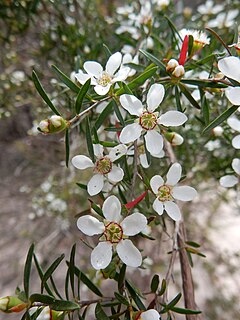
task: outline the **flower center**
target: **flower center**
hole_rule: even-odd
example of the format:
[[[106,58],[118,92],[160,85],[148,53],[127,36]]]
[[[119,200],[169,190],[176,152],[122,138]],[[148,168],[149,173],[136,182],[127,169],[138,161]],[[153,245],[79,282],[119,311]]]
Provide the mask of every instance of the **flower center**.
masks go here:
[[[104,158],[99,159],[96,163],[95,167],[98,173],[103,174],[108,174],[112,169],[112,163],[110,159],[106,157],[102,157]]]
[[[174,200],[173,199],[173,198],[171,194],[171,188],[172,190],[171,186],[165,185],[161,186],[160,186],[158,190],[157,196],[159,201],[163,202],[168,201]]]
[[[112,79],[110,75],[105,71],[101,73],[103,74],[97,79],[97,83],[102,86],[105,87],[110,83]]]
[[[140,117],[139,122],[143,129],[148,130],[153,130],[157,124],[157,118],[155,114],[153,113],[148,112],[144,112]]]
[[[106,239],[106,241],[108,241],[112,243],[118,243],[121,239],[122,241],[123,236],[123,232],[122,227],[118,224],[114,222],[109,222],[105,227],[104,235]]]

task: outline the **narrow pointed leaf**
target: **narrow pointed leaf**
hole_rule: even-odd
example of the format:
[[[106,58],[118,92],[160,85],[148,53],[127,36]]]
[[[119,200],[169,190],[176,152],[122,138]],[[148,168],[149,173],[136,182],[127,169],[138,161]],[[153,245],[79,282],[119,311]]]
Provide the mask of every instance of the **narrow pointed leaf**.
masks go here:
[[[61,116],[60,112],[57,109],[53,104],[49,98],[47,94],[43,88],[37,75],[35,71],[33,71],[32,74],[32,78],[35,86],[37,90],[40,95],[50,108],[55,114]]]
[[[184,85],[180,83],[179,82],[179,87],[182,92],[189,101],[195,108],[200,109],[201,109],[200,105],[198,103],[193,97],[190,92],[185,85]]]
[[[49,305],[50,309],[57,311],[71,311],[80,309],[80,308],[79,304],[76,303],[71,301],[59,300],[55,300],[54,302]]]
[[[55,300],[56,299],[52,296],[41,294],[35,293],[37,294],[32,294],[29,299],[31,303],[38,302],[48,305],[54,302]]]
[[[34,261],[39,275],[41,280],[42,281],[44,273],[39,263],[35,254],[34,255]],[[52,292],[47,283],[46,282],[44,288],[45,288],[49,295],[54,296],[53,292]]]
[[[115,99],[113,101],[113,105],[115,113],[118,119],[122,126],[125,126],[125,123],[120,111],[119,107]]]
[[[198,314],[202,313],[201,311],[197,310],[186,309],[182,308],[174,307],[170,310],[172,311],[180,314]]]
[[[65,134],[65,150],[66,154],[65,159],[66,167],[68,167],[69,163],[70,148],[69,133],[69,129],[66,129]]]
[[[109,320],[109,318],[104,311],[99,303],[98,303],[95,309],[95,315],[97,320]]]
[[[101,113],[96,121],[94,127],[95,125],[95,127],[97,131],[106,119],[111,113],[113,108],[113,102],[111,101]]]
[[[167,304],[167,309],[171,309],[178,303],[182,296],[182,295],[180,292],[171,302]]]
[[[123,264],[120,270],[119,276],[118,279],[118,289],[121,294],[123,292],[123,288],[125,283],[126,265],[124,264]]]
[[[89,119],[90,118],[87,118],[86,125],[86,136],[87,146],[89,154],[90,157],[93,162],[95,162],[95,158],[94,154],[93,143],[92,139],[90,126]]]
[[[29,296],[29,291],[30,277],[32,264],[32,260],[34,252],[34,244],[32,244],[29,249],[26,260],[24,270],[24,277],[23,281],[24,287],[24,291],[27,299]]]
[[[91,79],[88,79],[83,85],[80,90],[77,97],[75,104],[76,115],[77,114],[79,114],[81,109],[83,100],[87,93],[91,83]]]
[[[64,84],[70,89],[76,93],[79,93],[80,87],[78,86],[67,76],[59,69],[54,65],[52,65],[53,70],[56,72],[61,81],[63,81]]]
[[[75,275],[74,271],[75,263],[76,244],[75,243],[72,247],[71,253],[70,256],[69,267],[69,271],[70,281],[73,295],[75,298],[75,281],[74,277]]]
[[[138,50],[152,62],[157,66],[160,67],[161,70],[165,72],[166,72],[166,68],[165,66],[160,60],[150,53],[142,49]]]
[[[45,285],[45,284],[50,277],[51,277],[53,273],[62,261],[64,258],[64,254],[63,254],[55,260],[46,271],[43,276],[43,277],[41,286],[43,290],[43,288]]]
[[[151,284],[151,292],[155,293],[157,291],[159,284],[159,276],[156,274],[155,274],[152,279]]]

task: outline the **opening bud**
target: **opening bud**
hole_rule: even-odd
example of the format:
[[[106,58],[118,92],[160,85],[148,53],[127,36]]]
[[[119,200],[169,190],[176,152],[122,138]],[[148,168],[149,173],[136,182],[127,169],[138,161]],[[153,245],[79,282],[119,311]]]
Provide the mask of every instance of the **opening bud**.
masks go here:
[[[179,78],[183,76],[184,76],[185,72],[185,70],[183,66],[182,65],[178,65],[174,70],[172,73],[173,76],[177,78]]]
[[[166,67],[166,71],[169,72],[173,72],[178,65],[179,65],[178,61],[174,59],[170,59],[167,64]]]
[[[218,126],[212,129],[213,133],[216,137],[222,136],[222,135],[224,131],[222,127],[220,126]]]
[[[184,140],[182,136],[180,134],[173,132],[167,132],[165,135],[166,139],[174,146],[177,146],[182,144]]]
[[[18,298],[14,296],[9,296],[1,298],[0,299],[0,311],[2,311],[6,313],[19,312],[20,312],[25,309],[28,305],[22,301]]]
[[[68,127],[68,122],[60,116],[56,115],[54,115],[47,119],[43,120],[39,123],[38,130],[43,133],[45,134],[49,134],[58,133],[64,130]]]

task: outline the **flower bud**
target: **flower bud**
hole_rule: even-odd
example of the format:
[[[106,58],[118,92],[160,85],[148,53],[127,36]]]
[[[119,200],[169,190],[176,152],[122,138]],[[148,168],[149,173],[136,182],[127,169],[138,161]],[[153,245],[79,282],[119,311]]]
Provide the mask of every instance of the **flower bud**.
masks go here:
[[[43,308],[41,312],[36,319],[37,320],[63,320],[64,318],[64,312],[60,311],[55,311],[50,309],[49,306],[47,306]],[[36,307],[34,307],[30,309],[30,315],[32,315],[39,309]]]
[[[173,132],[167,132],[165,135],[166,139],[174,146],[177,146],[182,144],[184,140],[182,136],[180,134]]]
[[[174,59],[170,59],[167,64],[166,67],[166,71],[169,72],[173,72],[176,67],[179,66],[179,65],[178,61]]]
[[[22,301],[18,298],[14,296],[9,296],[1,298],[0,299],[0,311],[2,311],[6,313],[19,312],[20,312],[25,309],[28,305]]]
[[[39,123],[38,130],[41,132],[45,134],[49,134],[56,133],[60,132],[66,129],[68,125],[68,122],[60,116],[56,115],[54,115],[47,119],[43,120]]]
[[[214,135],[218,137],[221,136],[222,136],[224,130],[223,129],[221,126],[218,126],[212,129]]]
[[[173,76],[177,78],[179,78],[183,76],[185,74],[185,70],[183,66],[182,65],[178,65],[174,70],[172,73]]]

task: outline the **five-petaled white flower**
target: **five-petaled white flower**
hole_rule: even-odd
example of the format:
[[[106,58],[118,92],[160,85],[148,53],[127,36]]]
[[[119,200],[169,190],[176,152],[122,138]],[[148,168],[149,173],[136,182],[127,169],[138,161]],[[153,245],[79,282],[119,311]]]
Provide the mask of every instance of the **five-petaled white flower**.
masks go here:
[[[121,143],[129,143],[134,141],[138,139],[141,135],[143,131],[147,134],[144,136],[147,150],[154,156],[159,154],[163,148],[163,138],[161,134],[157,131],[159,129],[158,125],[171,126],[179,126],[187,121],[187,116],[179,111],[169,111],[159,116],[159,112],[154,112],[163,100],[165,92],[163,85],[159,84],[153,84],[150,88],[147,97],[147,107],[145,108],[140,100],[134,96],[128,94],[124,94],[120,96],[120,102],[124,109],[126,109],[130,114],[138,117],[134,123],[130,124],[123,128],[119,138]]]
[[[240,121],[235,117],[231,117],[227,119],[227,122],[230,127],[234,130],[240,133]],[[236,149],[240,149],[240,134],[239,134],[233,138],[232,141],[232,146]]]
[[[131,68],[125,67],[122,64],[122,55],[119,51],[110,56],[106,64],[105,71],[103,68],[98,62],[94,61],[86,61],[83,66],[84,70],[88,73],[85,73],[80,70],[75,76],[78,81],[83,85],[87,80],[91,78],[91,85],[94,85],[95,92],[99,95],[104,95],[108,93],[112,84],[116,83],[118,81],[125,81]]]
[[[135,319],[136,320],[158,320],[160,319],[160,315],[157,311],[153,309],[148,309],[150,310],[140,312]]]
[[[131,267],[139,267],[142,262],[142,257],[140,252],[128,237],[136,235],[145,229],[147,225],[147,219],[143,214],[136,212],[124,218],[121,214],[121,204],[119,200],[116,196],[112,195],[104,201],[102,209],[105,220],[102,222],[93,216],[87,215],[80,217],[77,222],[77,226],[83,233],[89,236],[98,235],[102,235],[98,244],[93,250],[91,254],[91,263],[94,268],[98,270],[106,268],[112,260],[113,249],[115,249],[122,262]]]
[[[219,60],[218,65],[219,70],[227,77],[232,79],[240,83],[240,59],[236,57],[230,56]],[[240,105],[240,86],[235,86],[237,87],[231,87],[227,88],[225,92],[226,96],[230,102],[234,105]]]
[[[180,210],[178,206],[173,200],[191,201],[197,195],[197,191],[193,188],[188,186],[176,186],[179,181],[181,177],[182,171],[182,166],[178,163],[174,163],[170,168],[167,174],[167,179],[166,183],[160,175],[156,175],[151,178],[150,183],[152,190],[156,196],[156,198],[153,204],[153,208],[159,215],[163,215],[164,208],[167,213],[173,220],[178,221],[181,219],[181,214]]]
[[[121,144],[115,147],[110,149],[109,155],[104,155],[104,149],[102,145],[98,144],[93,145],[94,149],[94,153],[96,157],[95,164],[91,159],[84,155],[78,155],[72,158],[72,165],[78,169],[83,170],[89,168],[93,168],[94,173],[95,173],[88,183],[87,188],[88,193],[92,196],[97,194],[103,190],[104,184],[104,176],[112,183],[116,183],[122,180],[124,175],[124,171],[113,163],[127,152],[127,148],[125,145]]]
[[[237,178],[235,175],[227,175],[220,178],[220,185],[226,188],[232,187],[234,186],[240,182],[240,159],[236,158],[234,158],[232,162],[232,167],[235,172],[238,176]]]

